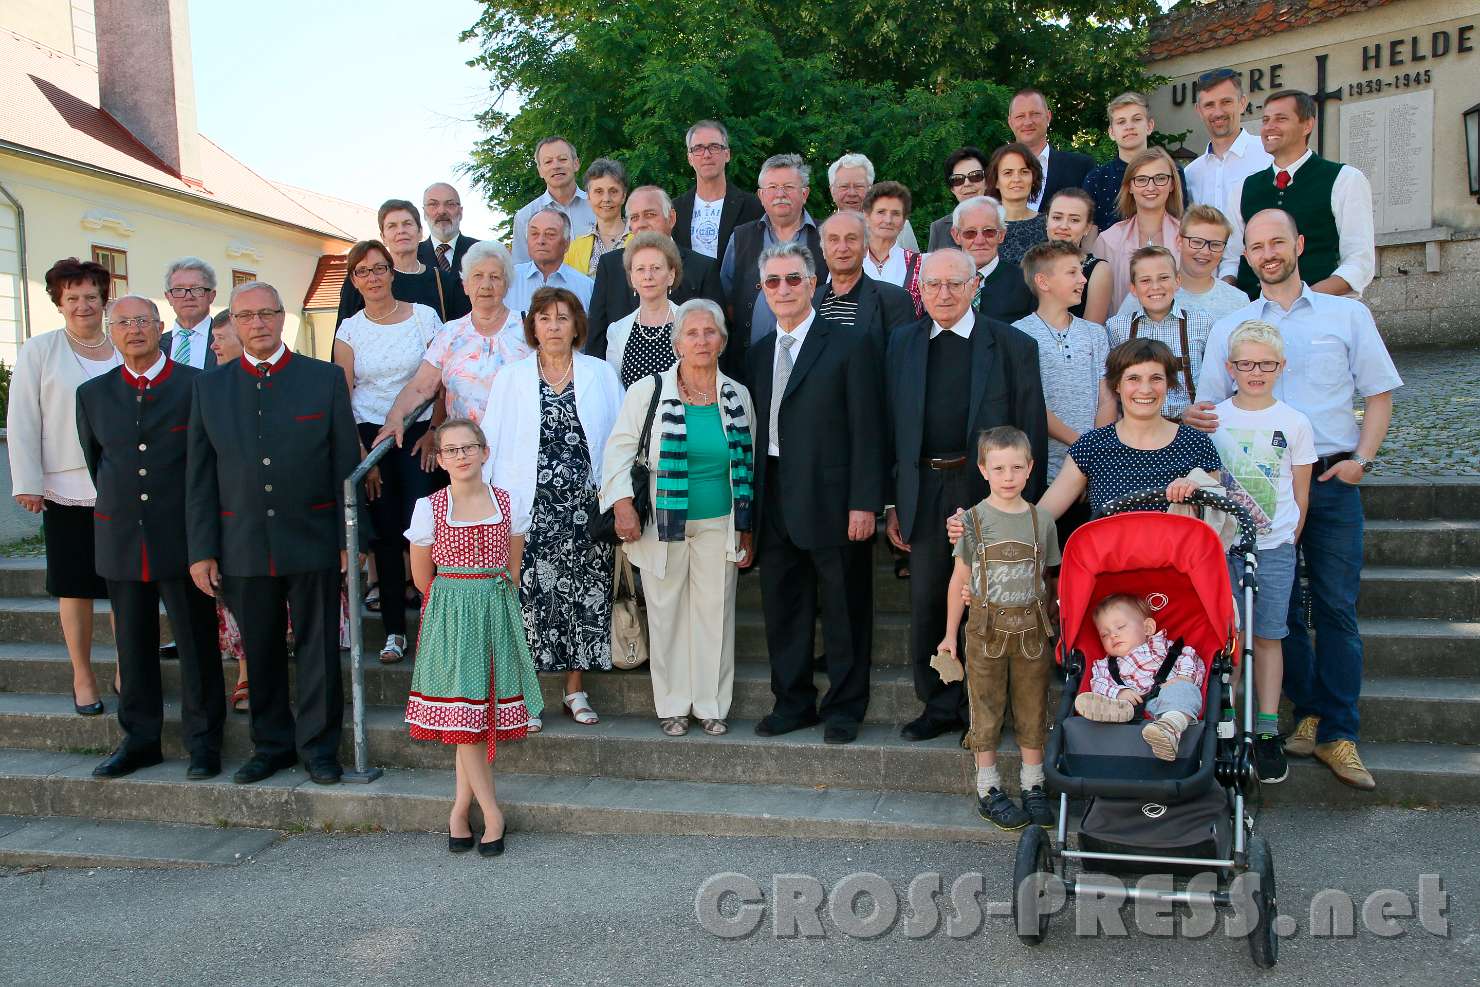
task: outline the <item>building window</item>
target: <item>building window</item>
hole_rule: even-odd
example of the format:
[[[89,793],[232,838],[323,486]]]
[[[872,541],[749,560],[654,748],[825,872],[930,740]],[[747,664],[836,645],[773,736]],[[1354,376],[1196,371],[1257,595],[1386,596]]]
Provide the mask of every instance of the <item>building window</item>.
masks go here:
[[[258,280],[257,274],[253,272],[233,269],[232,274],[232,286],[235,287],[242,284]]]
[[[128,293],[127,252],[121,249],[94,245],[92,249],[92,260],[107,269],[111,275],[110,298],[118,298]]]

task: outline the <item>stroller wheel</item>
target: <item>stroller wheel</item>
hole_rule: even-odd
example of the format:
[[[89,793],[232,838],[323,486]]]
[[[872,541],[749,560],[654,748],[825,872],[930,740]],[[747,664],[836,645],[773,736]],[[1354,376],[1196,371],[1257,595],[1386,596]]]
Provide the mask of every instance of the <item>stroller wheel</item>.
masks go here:
[[[1251,896],[1257,911],[1257,923],[1248,938],[1252,959],[1257,966],[1264,969],[1272,968],[1277,964],[1279,940],[1275,930],[1278,914],[1275,872],[1271,853],[1267,840],[1262,836],[1252,836],[1248,842],[1248,874],[1257,875],[1259,883],[1257,891]]]
[[[1056,889],[1060,887],[1060,879],[1053,871],[1050,857],[1052,844],[1050,836],[1042,827],[1034,825],[1024,829],[1019,839],[1014,872],[1014,892],[1012,906],[1014,925],[1020,940],[1027,945],[1037,945],[1043,940],[1055,904],[1050,903]]]

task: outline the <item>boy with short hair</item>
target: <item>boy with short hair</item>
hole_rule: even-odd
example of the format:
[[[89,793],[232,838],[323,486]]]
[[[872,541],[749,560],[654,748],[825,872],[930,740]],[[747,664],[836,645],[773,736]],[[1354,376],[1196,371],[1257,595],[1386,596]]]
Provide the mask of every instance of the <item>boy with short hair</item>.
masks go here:
[[[1163,411],[1165,418],[1178,421],[1186,407],[1195,401],[1195,387],[1212,321],[1205,311],[1178,302],[1176,298],[1180,283],[1175,257],[1166,247],[1152,245],[1135,250],[1130,259],[1131,284],[1135,305],[1113,316],[1106,325],[1111,348],[1134,338],[1153,338],[1165,343],[1180,360],[1181,370],[1176,379],[1168,381],[1168,392]]]
[[[1093,196],[1096,208],[1094,221],[1102,233],[1124,218],[1119,212],[1118,199],[1127,165],[1149,147],[1149,137],[1156,127],[1147,98],[1139,92],[1129,91],[1115,96],[1107,105],[1108,134],[1117,145],[1117,156],[1090,171],[1085,179],[1085,188]],[[1177,165],[1177,175],[1183,203],[1188,201],[1186,181],[1181,165]]]
[[[1232,227],[1226,216],[1211,205],[1197,204],[1188,208],[1182,216],[1177,244],[1181,283],[1175,297],[1177,302],[1205,311],[1213,322],[1248,305],[1248,297],[1241,290],[1217,277],[1217,272],[1226,250]],[[1122,312],[1132,309],[1138,304],[1129,294],[1120,307]]]
[[[954,548],[955,565],[947,595],[947,628],[937,651],[957,656],[966,587],[970,587],[970,612],[966,628],[966,671],[970,708],[970,726],[963,744],[974,753],[979,815],[1004,830],[1016,830],[1031,824],[1053,827],[1054,816],[1044,789],[1043,757],[1047,734],[1049,681],[1053,662],[1044,570],[1060,563],[1059,547],[1052,518],[1021,497],[1034,466],[1026,434],[1009,425],[986,430],[978,440],[978,465],[992,492],[963,516],[965,532]],[[1022,805],[1015,804],[1003,790],[996,753],[1010,696],[1014,734],[1023,758],[1020,773]]]

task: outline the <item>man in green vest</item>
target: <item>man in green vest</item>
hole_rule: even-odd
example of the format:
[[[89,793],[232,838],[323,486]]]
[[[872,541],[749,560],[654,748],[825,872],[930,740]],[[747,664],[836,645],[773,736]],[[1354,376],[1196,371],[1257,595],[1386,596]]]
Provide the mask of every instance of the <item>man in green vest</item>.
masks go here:
[[[1243,252],[1243,226],[1260,210],[1280,209],[1293,217],[1305,245],[1299,259],[1299,276],[1314,292],[1359,297],[1375,275],[1375,239],[1372,194],[1368,178],[1354,167],[1320,157],[1308,147],[1316,119],[1316,103],[1306,92],[1285,89],[1269,95],[1263,107],[1261,141],[1274,160],[1270,167],[1244,179],[1227,252],[1237,256]],[[1246,259],[1240,260],[1236,284],[1252,298],[1259,294],[1260,282]]]

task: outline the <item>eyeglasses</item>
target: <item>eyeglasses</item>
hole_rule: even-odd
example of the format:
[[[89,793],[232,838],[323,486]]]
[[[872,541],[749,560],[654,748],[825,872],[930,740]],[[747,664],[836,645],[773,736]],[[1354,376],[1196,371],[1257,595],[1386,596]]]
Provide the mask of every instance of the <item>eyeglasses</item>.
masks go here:
[[[796,184],[781,184],[779,185],[766,185],[759,188],[760,192],[768,194],[784,193],[789,194],[795,194],[800,190],[801,186]]]
[[[1199,251],[1204,249],[1208,249],[1215,253],[1222,252],[1226,246],[1227,242],[1226,240],[1207,239],[1199,237],[1183,237],[1184,242],[1194,251]]]
[[[805,273],[793,272],[784,276],[778,275],[771,275],[764,278],[760,283],[766,288],[772,290],[778,289],[783,280],[790,287],[799,287],[808,277]]]
[[[383,276],[391,270],[390,265],[383,262],[368,266],[356,267],[353,272],[354,276],[362,279],[372,276]]]
[[[166,293],[169,296],[178,299],[182,299],[186,297],[201,298],[215,289],[199,286],[193,286],[191,287],[177,287],[168,289]]]
[[[933,292],[945,288],[952,293],[959,292],[977,279],[973,277],[964,279],[957,278],[953,279],[927,278],[920,281],[921,286],[924,290]]]
[[[109,320],[109,325],[119,327],[126,329],[134,328],[145,329],[154,325],[156,321],[153,317],[140,316],[131,318],[115,319]]]
[[[475,456],[484,446],[476,443],[458,446],[445,446],[438,449],[438,454],[447,459],[458,459]]]
[[[1003,230],[993,227],[971,228],[957,230],[962,242],[971,242],[979,238],[990,242],[1002,235]]]
[[[977,169],[969,172],[953,174],[947,179],[947,184],[952,188],[958,188],[968,183],[975,183],[984,182],[986,178],[986,171],[983,169]]]
[[[231,312],[232,321],[239,323],[249,323],[256,320],[268,322],[275,316],[283,313],[284,309],[280,308],[251,311]]]
[[[710,143],[706,144],[698,144],[688,147],[689,154],[696,156],[712,156],[717,155],[723,151],[728,149],[726,144],[720,143]]]
[[[1281,365],[1281,361],[1272,360],[1268,361],[1232,360],[1232,367],[1241,372],[1251,372],[1256,368],[1262,372],[1271,373],[1279,369]]]
[[[1173,176],[1169,173],[1159,173],[1152,175],[1139,175],[1132,178],[1131,183],[1132,187],[1143,189],[1153,185],[1159,188],[1167,186]]]

